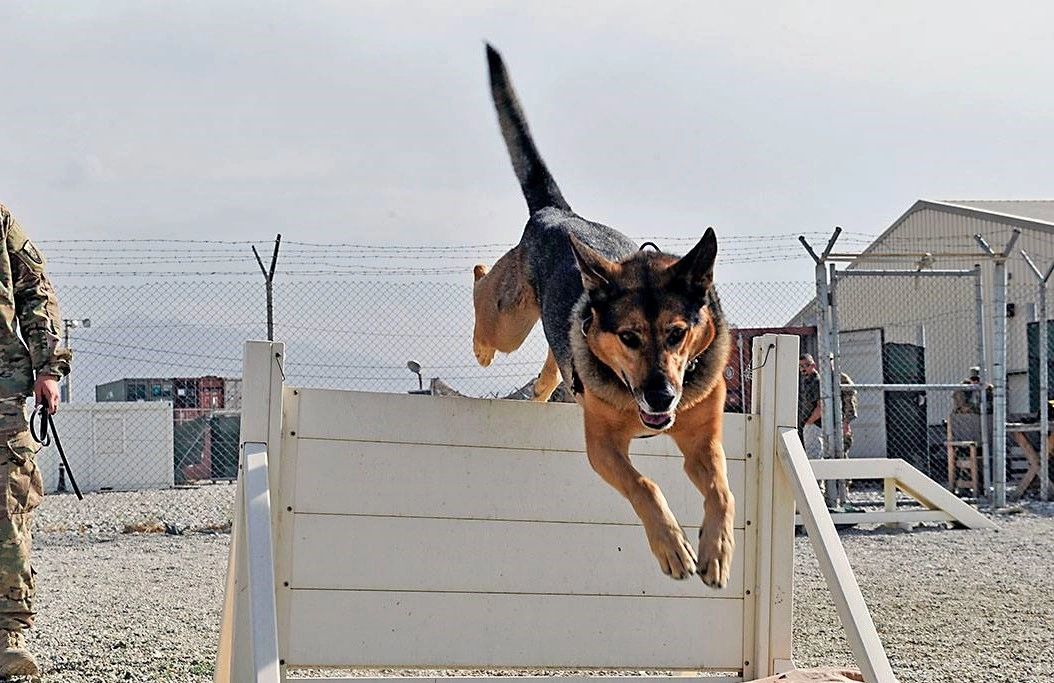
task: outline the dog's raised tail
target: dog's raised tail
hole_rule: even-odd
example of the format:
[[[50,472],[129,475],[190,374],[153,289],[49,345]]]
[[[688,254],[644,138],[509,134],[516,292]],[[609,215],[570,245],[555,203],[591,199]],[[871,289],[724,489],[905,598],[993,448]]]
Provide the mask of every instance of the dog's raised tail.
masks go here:
[[[507,146],[513,166],[531,213],[547,207],[570,210],[570,206],[563,197],[555,181],[549,172],[533,141],[523,112],[511,83],[501,56],[488,42],[486,49],[492,94],[498,117],[501,131]]]

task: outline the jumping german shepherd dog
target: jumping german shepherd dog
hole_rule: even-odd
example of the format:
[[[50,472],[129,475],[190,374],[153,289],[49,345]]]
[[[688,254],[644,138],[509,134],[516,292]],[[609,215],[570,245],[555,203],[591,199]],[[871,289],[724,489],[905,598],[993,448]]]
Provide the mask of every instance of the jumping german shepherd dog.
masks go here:
[[[490,269],[478,264],[474,270],[474,352],[481,366],[489,365],[496,351],[510,352],[519,347],[540,316],[550,351],[535,387],[535,399],[546,401],[563,376],[583,409],[588,461],[599,475],[628,499],[643,523],[650,546],[663,572],[679,580],[697,573],[708,586],[724,587],[729,579],[733,548],[734,500],[727,483],[722,437],[722,416],[726,390],[722,374],[730,348],[727,325],[712,281],[717,244],[712,228],[684,258],[640,249],[621,233],[573,213],[536,148],[499,53],[487,45],[491,87],[501,129],[531,215],[519,243]],[[685,472],[704,497],[704,517],[697,554],[687,540],[659,488],[634,468],[628,455],[631,439],[667,432],[683,453]]]

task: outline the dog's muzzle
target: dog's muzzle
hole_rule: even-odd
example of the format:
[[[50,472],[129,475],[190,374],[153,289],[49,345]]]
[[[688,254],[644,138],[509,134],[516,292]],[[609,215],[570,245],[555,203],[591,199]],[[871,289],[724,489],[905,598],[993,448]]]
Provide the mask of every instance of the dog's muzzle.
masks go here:
[[[675,408],[681,397],[677,394],[669,391],[667,384],[658,389],[649,389],[639,392],[632,385],[625,373],[620,373],[620,377],[637,402],[640,421],[646,428],[657,431],[664,431],[674,424],[675,416]]]
[[[669,428],[675,420],[675,409],[680,397],[677,393],[671,391],[669,385],[665,384],[658,388],[646,389],[637,399],[641,423],[647,428],[660,431]]]

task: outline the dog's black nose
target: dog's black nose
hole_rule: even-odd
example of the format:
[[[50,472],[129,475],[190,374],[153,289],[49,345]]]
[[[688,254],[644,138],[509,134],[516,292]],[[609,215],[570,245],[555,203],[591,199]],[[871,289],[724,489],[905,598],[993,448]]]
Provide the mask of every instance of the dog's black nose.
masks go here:
[[[667,386],[657,389],[651,389],[644,391],[644,398],[650,408],[653,412],[666,412],[676,397],[675,393]]]

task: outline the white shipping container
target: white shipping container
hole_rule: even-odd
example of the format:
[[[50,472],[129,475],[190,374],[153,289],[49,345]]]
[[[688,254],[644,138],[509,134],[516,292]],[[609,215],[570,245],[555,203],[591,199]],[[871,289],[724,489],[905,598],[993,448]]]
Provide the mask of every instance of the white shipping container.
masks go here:
[[[173,450],[173,419],[172,404],[168,402],[103,402],[62,404],[54,419],[67,458],[82,492],[107,490],[128,491],[147,489],[168,488],[174,486]],[[56,492],[59,481],[60,458],[53,444],[37,453],[37,461],[42,473],[45,493]],[[67,478],[66,491],[73,492]]]

